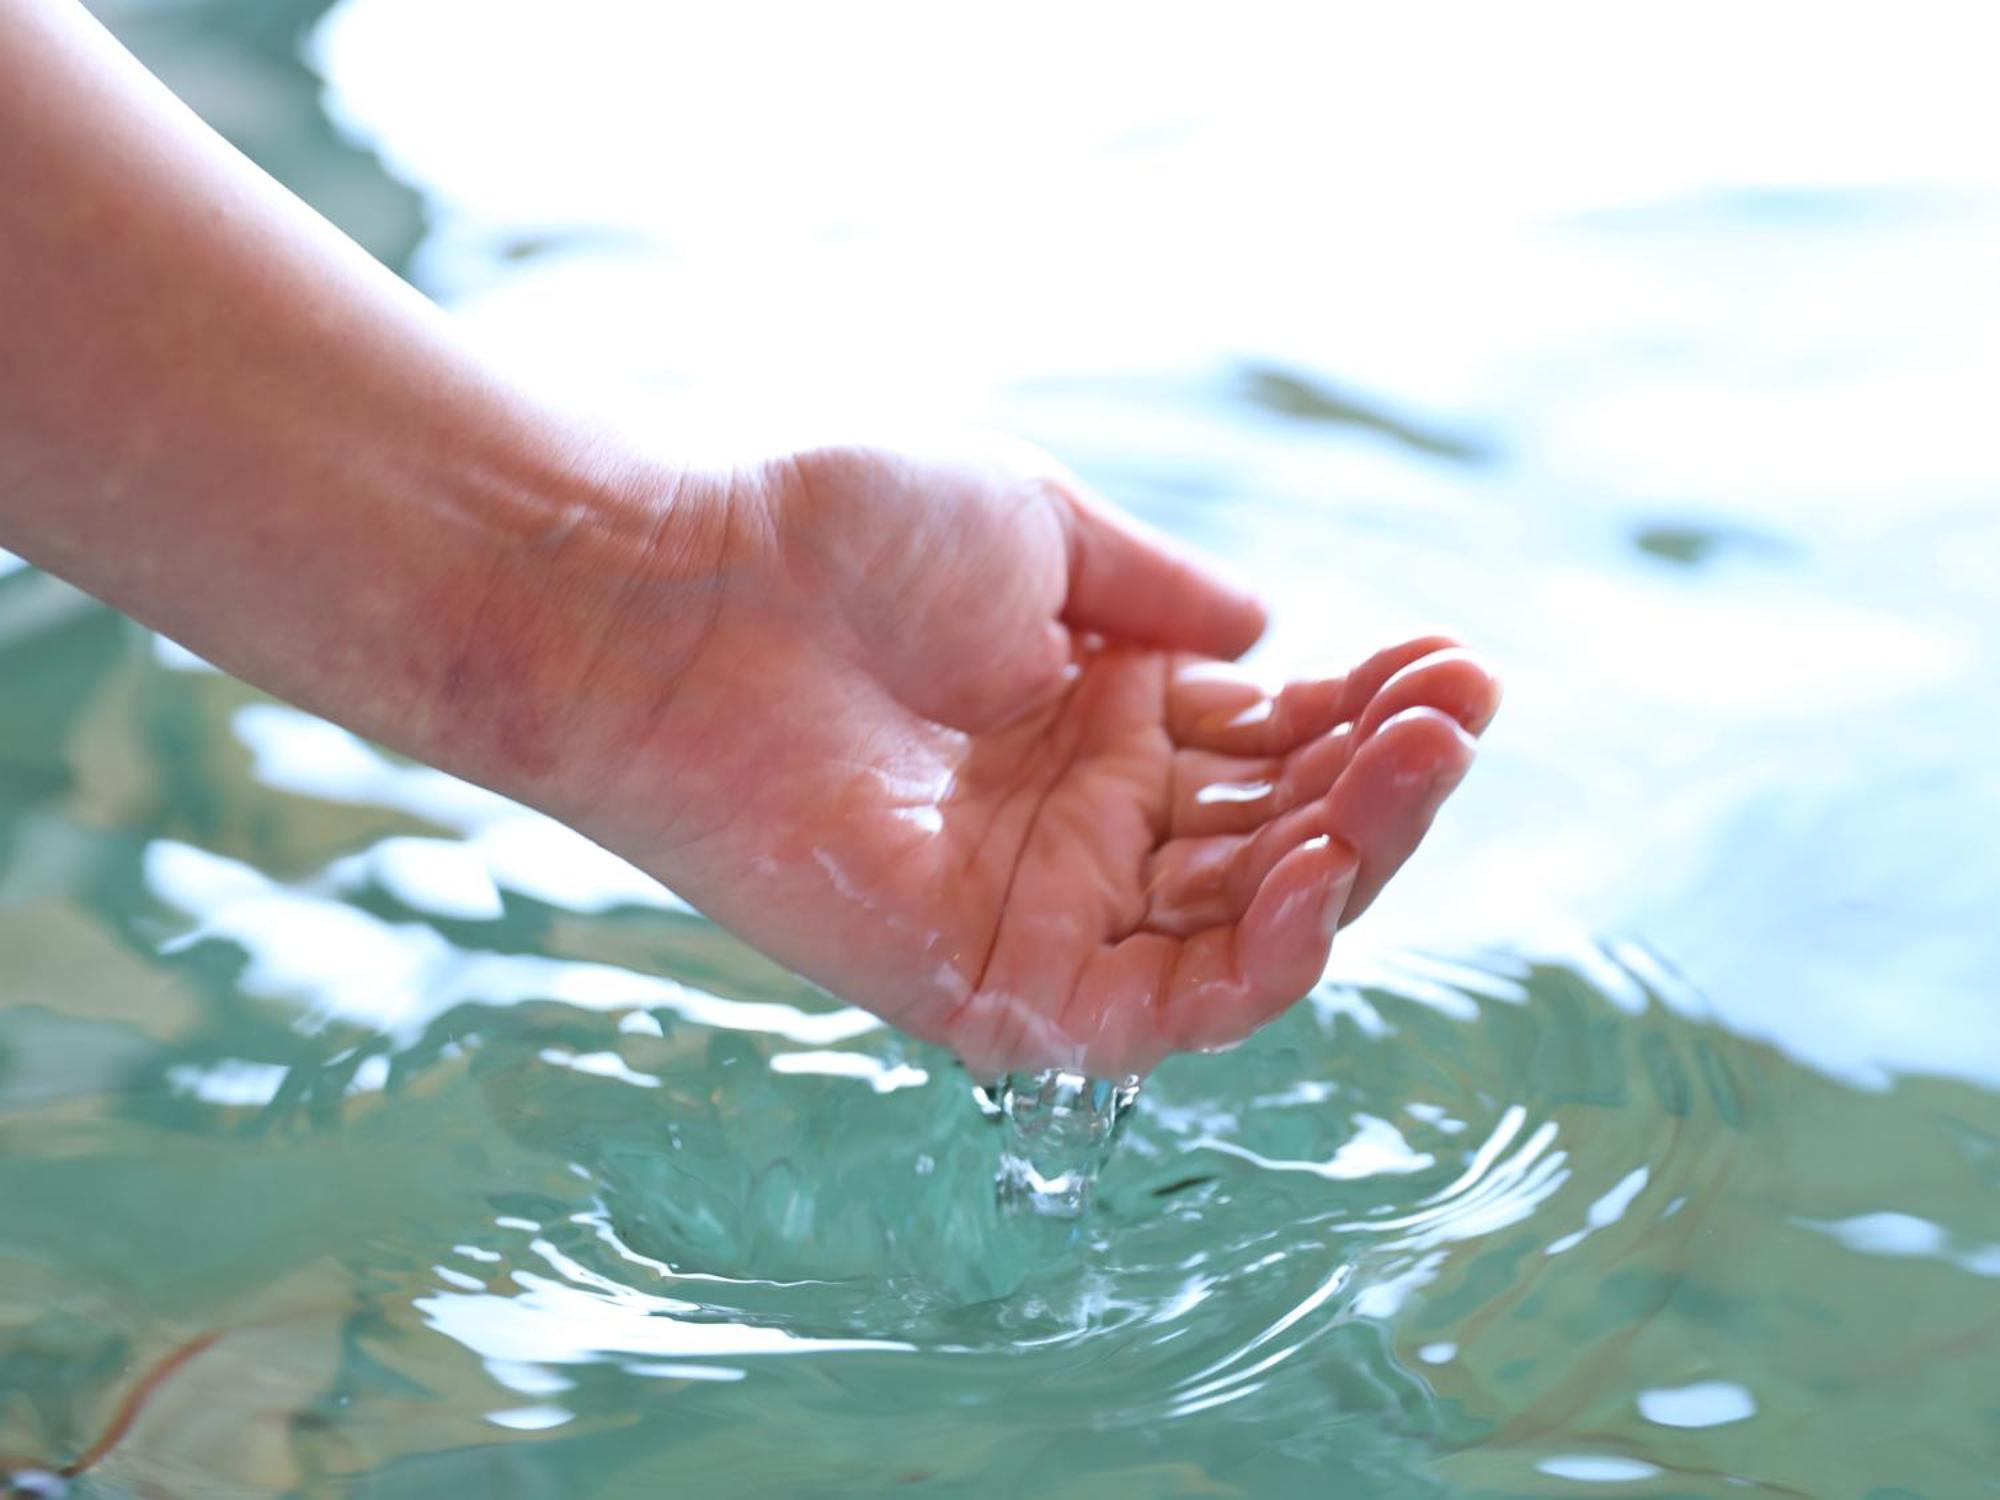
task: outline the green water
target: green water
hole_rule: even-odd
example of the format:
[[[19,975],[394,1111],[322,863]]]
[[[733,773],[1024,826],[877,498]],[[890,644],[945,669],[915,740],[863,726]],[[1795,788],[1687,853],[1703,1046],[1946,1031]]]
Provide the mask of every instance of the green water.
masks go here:
[[[992,1187],[1002,1138],[960,1070],[761,962],[631,871],[551,825],[258,696],[29,570],[0,568],[0,1454],[58,1464],[81,1453],[146,1367],[199,1333],[219,1337],[158,1387],[126,1440],[72,1492],[100,1497],[1288,1497],[1737,1496],[1944,1500],[2000,1493],[2000,780],[1990,746],[2000,702],[2000,469],[1965,398],[1995,379],[2000,186],[1733,187],[1691,155],[1681,185],[1607,210],[1572,183],[1515,219],[1465,219],[1480,256],[1397,268],[1422,238],[1356,229],[1397,210],[1357,178],[1337,277],[1262,199],[1226,263],[1125,201],[1095,231],[1148,237],[1129,321],[1087,235],[1053,269],[1014,240],[936,347],[845,372],[894,404],[925,386],[1047,442],[1152,519],[1227,553],[1278,605],[1272,663],[1291,667],[1441,619],[1492,650],[1511,690],[1484,763],[1401,885],[1348,937],[1312,999],[1240,1050],[1173,1061],[1147,1082],[1082,1223],[1003,1214]],[[150,59],[253,152],[445,300],[504,358],[596,376],[663,418],[731,400],[736,350],[788,295],[701,204],[673,224],[594,109],[617,90],[542,48],[630,58],[642,9],[579,3],[559,34],[450,0],[350,1],[317,43],[328,100],[294,46],[322,5],[192,0],[106,9]],[[1271,132],[1252,72],[1218,111],[1253,123],[1207,158],[1199,132],[1020,146],[1050,181],[1089,187],[1091,162],[1256,163],[1272,181],[1320,179],[1351,158],[1310,133]],[[862,194],[799,224],[785,262],[816,295],[934,257],[921,225]],[[1073,49],[1113,93],[1136,86],[1083,31]],[[330,125],[321,104],[390,160],[399,182]],[[1026,351],[978,318],[1035,320]]]
[[[165,1386],[91,1493],[443,1495],[1527,1495],[1575,1493],[1583,1475],[1628,1476],[1619,1493],[1958,1496],[1993,1490],[2000,1257],[2000,1105],[1976,1085],[1914,1076],[1862,1091],[1729,1032],[1658,956],[1617,943],[1532,962],[1498,953],[1399,958],[1381,984],[1334,985],[1234,1054],[1174,1061],[1151,1080],[1081,1228],[1007,1219],[991,1191],[999,1144],[961,1073],[756,961],[693,916],[614,894],[594,913],[480,885],[467,861],[537,836],[544,867],[589,859],[544,826],[159,653],[107,613],[82,606],[0,657],[8,692],[0,897],[0,1451],[74,1455],[138,1365],[202,1329],[224,1337]],[[46,581],[19,573],[0,584],[0,604],[65,605]]]

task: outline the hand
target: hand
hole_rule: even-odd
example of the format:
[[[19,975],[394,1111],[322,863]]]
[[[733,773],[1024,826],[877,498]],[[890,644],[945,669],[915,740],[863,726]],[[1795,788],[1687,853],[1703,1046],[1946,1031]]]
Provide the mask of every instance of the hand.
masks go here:
[[[437,312],[153,88],[78,6],[0,4],[0,185],[10,202],[55,206],[0,221],[0,539],[234,673],[384,743],[540,805],[636,861],[762,949],[909,1030],[954,1046],[981,1071],[1056,1062],[1112,1075],[1245,1034],[1315,982],[1335,923],[1358,914],[1416,843],[1494,706],[1491,679],[1434,639],[1383,652],[1345,679],[1297,684],[1270,700],[1215,664],[1248,648],[1263,626],[1257,604],[1094,503],[1045,461],[931,463],[860,449],[808,454],[730,479],[667,472],[529,398],[467,356]]]
[[[1498,703],[1494,679],[1448,640],[1431,636],[1381,651],[1344,677],[1293,683],[1271,698],[1226,662],[1252,645],[1264,623],[1256,602],[1090,498],[1045,460],[929,462],[878,450],[809,452],[726,482],[682,488],[667,544],[623,564],[634,580],[599,610],[595,665],[563,714],[587,722],[544,803],[653,873],[751,944],[908,1031],[954,1048],[981,1074],[1057,1064],[1104,1076],[1143,1072],[1171,1051],[1239,1040],[1299,998],[1320,978],[1336,926],[1361,914],[1421,838]]]

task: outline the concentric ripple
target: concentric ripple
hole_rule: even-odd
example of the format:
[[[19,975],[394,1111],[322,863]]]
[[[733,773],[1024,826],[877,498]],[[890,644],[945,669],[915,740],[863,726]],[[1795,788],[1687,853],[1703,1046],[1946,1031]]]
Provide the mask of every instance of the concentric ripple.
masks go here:
[[[1783,1412],[1868,1399],[1865,1370],[1840,1392],[1803,1352],[1818,1343],[1874,1350],[1883,1380],[1920,1365],[1924,1344],[1959,1337],[1956,1300],[1992,1288],[1994,1225],[1917,1235],[1854,1231],[1826,1197],[1853,1180],[1813,1140],[1818,1110],[1875,1109],[1885,1131],[1951,1148],[1940,1100],[1909,1084],[1882,1096],[1856,1095],[1707,1025],[1698,1001],[1641,952],[1584,950],[1563,961],[1409,962],[1368,989],[1336,989],[1227,1057],[1180,1059],[1147,1083],[1093,1215],[1075,1226],[1002,1213],[992,1187],[999,1140],[954,1064],[878,1031],[809,1050],[778,1030],[728,1030],[677,1005],[461,1004],[390,1055],[384,1110],[440,1101],[444,1137],[485,1143],[463,1167],[486,1207],[352,1248],[378,1279],[355,1354],[401,1378],[357,1387],[350,1422],[380,1462],[434,1448],[442,1408],[480,1438],[478,1465],[533,1460],[582,1482],[619,1456],[618,1494],[691,1473],[740,1493],[858,1494],[899,1483],[1024,1488],[1091,1473],[1157,1475],[1162,1495],[1230,1485],[1250,1494],[1339,1493],[1536,1493],[1666,1474],[1684,1488],[1819,1493],[1814,1445],[1788,1437]],[[808,1443],[810,1473],[789,1443],[750,1444],[744,1434],[769,1430]],[[1893,1307],[1864,1289],[1891,1272],[1906,1286]],[[686,952],[728,952],[693,924]]]
[[[1501,1495],[1969,1494],[1994,1471],[1987,1411],[2000,1263],[2000,1118],[1976,1084],[1907,1075],[1856,1088],[1724,1027],[1670,968],[1634,944],[1398,959],[1360,984],[1330,985],[1240,1049],[1172,1061],[1146,1082],[1083,1219],[1005,1213],[994,1190],[1003,1134],[959,1067],[779,972],[574,835],[209,677],[175,669],[162,721],[227,733],[187,759],[250,766],[215,795],[110,834],[55,822],[88,878],[34,930],[71,998],[1,1008],[0,1450],[44,1461],[82,1452],[137,1371],[208,1332],[90,1484],[106,1495],[884,1495],[1350,1496]],[[1825,1432],[1866,1433],[1898,1411],[1893,1442],[1825,1441]]]

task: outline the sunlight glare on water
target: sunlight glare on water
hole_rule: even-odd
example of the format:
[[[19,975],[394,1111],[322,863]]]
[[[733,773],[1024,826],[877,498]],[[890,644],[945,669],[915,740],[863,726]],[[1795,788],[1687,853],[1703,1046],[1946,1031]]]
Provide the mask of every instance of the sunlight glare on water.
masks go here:
[[[1194,23],[1155,7],[667,7],[588,0],[134,0],[101,10],[194,103],[448,305],[494,358],[684,446],[946,418],[1020,430],[1156,523],[1219,551],[1276,605],[1262,666],[1298,671],[1442,621],[1495,659],[1510,693],[1480,770],[1308,1001],[1240,1049],[1167,1062],[1132,1099],[1057,1077],[1000,1090],[744,951],[656,884],[557,825],[259,695],[0,557],[0,1451],[50,1464],[83,1451],[138,1369],[213,1329],[82,1493],[188,1495],[1388,1497],[1773,1494],[1931,1500],[2000,1493],[1992,1394],[2000,1377],[2000,765],[1990,753],[2000,655],[2000,474],[1984,405],[2000,378],[2000,121],[1962,10],[1925,5],[1864,29],[1803,7],[1368,9],[1258,3]]]

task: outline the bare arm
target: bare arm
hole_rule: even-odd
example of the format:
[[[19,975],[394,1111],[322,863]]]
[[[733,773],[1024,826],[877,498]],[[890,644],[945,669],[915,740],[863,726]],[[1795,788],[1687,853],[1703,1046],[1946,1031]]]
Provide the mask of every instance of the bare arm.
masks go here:
[[[1316,983],[1337,926],[1361,911],[1410,852],[1465,769],[1496,700],[1491,677],[1440,637],[1379,651],[1347,676],[1293,684],[1275,696],[1217,661],[1247,650],[1264,626],[1258,602],[1100,503],[1046,458],[847,449],[788,455],[727,475],[671,467],[528,400],[467,357],[433,308],[214,137],[69,0],[0,0],[0,544],[80,584],[243,677],[352,728],[566,818],[793,968],[988,1070],[1052,1062],[1116,1074],[1248,1033]]]
[[[514,391],[464,354],[438,310],[235,152],[180,104],[72,0],[0,0],[0,544],[98,594],[239,675],[403,749],[477,776],[508,779],[481,751],[482,683],[500,669],[466,660],[468,642],[492,628],[494,599],[533,597],[582,530],[652,527],[650,500],[670,492],[673,477]]]

